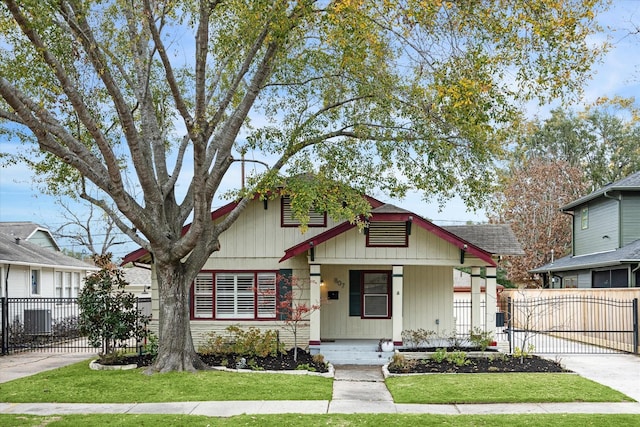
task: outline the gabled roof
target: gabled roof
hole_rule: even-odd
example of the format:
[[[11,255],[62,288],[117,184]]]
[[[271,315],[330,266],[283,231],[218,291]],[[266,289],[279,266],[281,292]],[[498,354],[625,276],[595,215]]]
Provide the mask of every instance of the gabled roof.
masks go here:
[[[510,255],[521,256],[525,254],[521,246],[511,228],[508,224],[478,224],[476,225],[466,225],[444,226],[442,228],[494,255]]]
[[[411,212],[389,204],[385,204],[372,210],[369,221],[410,221],[415,225],[424,229],[447,241],[462,250],[481,259],[491,265],[496,265],[492,257],[491,253],[469,242],[417,215]],[[285,255],[279,260],[281,262],[305,252],[311,248],[329,240],[357,226],[348,222],[344,222],[335,227],[302,242],[292,247],[285,250]]]
[[[16,238],[0,232],[0,263],[15,265],[20,265],[36,267],[44,267],[61,268],[75,270],[98,270],[98,268],[75,258],[67,256],[61,252],[50,250],[24,240],[17,242]]]
[[[54,248],[59,251],[60,249],[57,243],[49,230],[35,223],[27,221],[19,221],[17,222],[0,222],[0,232],[10,236],[14,238],[18,238],[24,241],[28,240],[36,234],[36,233],[41,232],[46,235]]]
[[[561,210],[566,211],[574,208],[587,202],[602,196],[609,192],[616,191],[640,191],[640,170],[618,181],[606,185],[600,189],[595,191],[590,194],[576,200],[562,207]]]
[[[560,259],[529,271],[531,273],[544,273],[596,268],[613,266],[632,263],[640,263],[640,239],[618,249],[599,253],[577,256],[567,256]]]

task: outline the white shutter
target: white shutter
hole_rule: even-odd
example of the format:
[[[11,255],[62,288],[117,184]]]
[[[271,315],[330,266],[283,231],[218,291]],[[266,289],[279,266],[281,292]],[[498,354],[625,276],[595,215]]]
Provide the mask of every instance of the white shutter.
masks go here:
[[[237,304],[236,317],[241,318],[254,318],[255,301],[254,298],[255,293],[254,274],[239,274],[236,276],[237,280]]]
[[[258,318],[276,318],[276,273],[260,273],[257,277],[258,286],[257,287],[258,292],[257,314]]]
[[[213,278],[211,273],[204,273],[197,276],[194,282],[194,318],[211,318],[213,310]]]
[[[220,273],[216,275],[216,318],[223,319],[246,318],[254,318],[254,297],[255,293],[254,284],[254,273],[239,274],[231,273]]]

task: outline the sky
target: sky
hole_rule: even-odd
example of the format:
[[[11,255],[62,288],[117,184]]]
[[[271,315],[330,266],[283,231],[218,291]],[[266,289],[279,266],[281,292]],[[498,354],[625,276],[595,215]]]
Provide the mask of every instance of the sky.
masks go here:
[[[599,17],[600,24],[606,29],[607,35],[603,34],[602,38],[609,37],[612,48],[604,57],[601,63],[594,66],[592,79],[585,88],[582,102],[574,108],[579,109],[604,96],[636,97],[638,107],[640,100],[640,35],[630,36],[629,32],[633,29],[633,21],[640,25],[640,0],[613,0],[612,6],[608,12]],[[0,222],[17,221],[31,221],[54,230],[67,221],[61,209],[52,197],[40,193],[32,180],[32,173],[24,165],[13,165],[0,168]],[[449,200],[441,210],[436,202],[426,203],[415,193],[409,195],[402,200],[392,199],[374,191],[370,195],[414,212],[441,225],[463,224],[469,221],[482,222],[487,220],[485,211],[469,211],[460,199]],[[537,106],[533,104],[527,107],[527,113],[531,118],[536,117],[544,118],[554,105]],[[240,181],[240,167],[231,170],[223,186],[237,185]],[[133,243],[114,247],[113,252],[116,257],[121,257],[138,247]],[[12,152],[22,149],[18,144],[0,140],[0,152]],[[59,241],[61,247],[81,252],[81,248],[66,241]],[[227,200],[217,200],[214,207],[226,204]]]

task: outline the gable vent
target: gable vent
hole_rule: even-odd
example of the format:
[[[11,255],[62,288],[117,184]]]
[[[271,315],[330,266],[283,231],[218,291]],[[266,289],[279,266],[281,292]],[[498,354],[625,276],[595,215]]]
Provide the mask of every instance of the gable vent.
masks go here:
[[[367,246],[374,247],[407,247],[408,245],[406,222],[370,222],[367,237]]]
[[[295,218],[294,217],[291,207],[291,202],[290,198],[285,196],[281,198],[282,214],[282,226],[300,226],[300,221]],[[308,214],[309,218],[308,227],[326,227],[326,212],[318,212],[311,209]]]

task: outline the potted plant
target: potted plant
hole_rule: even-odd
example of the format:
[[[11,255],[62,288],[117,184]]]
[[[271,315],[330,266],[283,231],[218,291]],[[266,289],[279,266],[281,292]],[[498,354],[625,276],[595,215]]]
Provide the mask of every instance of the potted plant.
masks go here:
[[[392,340],[391,339],[381,338],[379,342],[378,347],[378,351],[381,352],[390,352],[394,350],[394,345]]]

